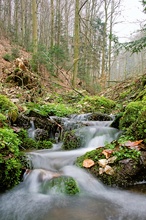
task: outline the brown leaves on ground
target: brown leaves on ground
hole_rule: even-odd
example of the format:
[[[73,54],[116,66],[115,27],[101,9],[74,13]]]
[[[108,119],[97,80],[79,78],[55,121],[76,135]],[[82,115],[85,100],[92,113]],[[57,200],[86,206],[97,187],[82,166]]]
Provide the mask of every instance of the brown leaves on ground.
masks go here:
[[[131,142],[133,141],[128,141],[124,143],[124,146],[129,147],[127,148],[138,150],[143,149],[143,143],[142,145],[143,140],[138,140],[136,141],[135,141]]]
[[[88,168],[92,167],[95,163],[93,160],[89,159],[85,159],[83,162],[83,167]]]
[[[102,151],[102,154],[104,154],[107,160],[109,158],[114,151],[110,149],[106,149]]]

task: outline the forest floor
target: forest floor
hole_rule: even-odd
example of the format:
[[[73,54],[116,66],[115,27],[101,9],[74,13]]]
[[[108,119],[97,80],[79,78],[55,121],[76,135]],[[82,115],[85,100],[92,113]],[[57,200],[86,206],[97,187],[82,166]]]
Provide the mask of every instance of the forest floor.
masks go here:
[[[4,59],[4,56],[7,54],[11,55],[12,53],[20,51],[19,52],[19,58],[23,58],[27,60],[30,60],[32,55],[24,50],[23,48],[12,44],[9,40],[2,38],[0,40],[0,92],[3,94],[7,95],[12,99],[16,99],[21,95],[22,102],[26,100],[26,94],[30,96],[31,96],[32,92],[32,90],[28,91],[27,87],[25,90],[21,87],[18,87],[17,84],[13,83],[6,83],[6,75],[10,75],[14,70],[15,66],[14,61],[9,62]],[[62,94],[70,92],[68,91],[73,91],[71,84],[71,72],[67,72],[63,69],[59,69],[56,77],[50,74],[49,73],[44,67],[42,67],[42,71],[40,75],[39,76],[39,81],[43,90],[42,90],[46,95],[51,93]],[[131,90],[131,96],[134,96],[139,86],[141,80],[139,79],[143,76],[136,76],[119,83],[116,83],[116,85],[106,88],[105,88],[99,93],[97,95],[105,96],[106,97],[115,100],[121,100],[125,101],[129,96],[127,98],[126,91],[128,91],[128,96],[129,94],[129,90]],[[80,91],[84,90],[81,86],[77,89]],[[23,100],[23,93],[25,97]],[[39,93],[36,95],[39,96]],[[35,89],[34,92],[36,92]]]
[[[41,67],[41,71],[42,71],[39,77],[40,77],[41,85],[43,85],[45,92],[53,92],[58,93],[67,92],[71,90],[72,90],[71,83],[70,85],[71,79],[71,73],[68,71],[67,73],[65,70],[61,69],[58,70],[57,77],[54,76],[50,74],[49,73],[44,67]],[[32,54],[27,52],[21,47],[11,43],[10,42],[8,39],[0,38],[0,78],[1,80],[4,76],[4,72],[9,72],[13,70],[14,65],[14,61],[12,61],[10,62],[5,60],[4,57],[6,55],[12,55],[12,53],[17,52],[19,52],[19,58],[22,58],[29,61],[31,59],[32,55]],[[15,84],[14,87],[16,86]]]

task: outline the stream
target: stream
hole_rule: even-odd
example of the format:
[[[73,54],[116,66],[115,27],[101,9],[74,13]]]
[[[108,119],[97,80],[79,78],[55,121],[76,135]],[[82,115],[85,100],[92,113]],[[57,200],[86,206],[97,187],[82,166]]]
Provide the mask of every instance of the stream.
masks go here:
[[[105,142],[110,142],[118,138],[120,131],[114,128],[109,127],[111,122],[88,122],[88,126],[77,128],[78,134],[84,136],[84,146],[76,150],[64,151],[61,148],[62,143],[54,144],[53,148],[48,150],[41,150],[30,152],[28,153],[28,157],[33,168],[32,172],[25,173],[23,182],[22,182],[11,190],[1,195],[0,196],[0,220],[146,220],[146,198],[144,194],[142,194],[125,190],[121,190],[108,187],[104,185],[97,179],[83,169],[79,168],[74,165],[76,158],[88,151],[105,145]],[[40,190],[44,187],[44,183],[57,176],[69,176],[75,179],[80,189],[80,194],[70,196],[53,190],[54,191],[49,190],[42,194]],[[72,127],[72,122],[66,120],[63,122]],[[85,119],[80,119],[84,123],[86,124]]]

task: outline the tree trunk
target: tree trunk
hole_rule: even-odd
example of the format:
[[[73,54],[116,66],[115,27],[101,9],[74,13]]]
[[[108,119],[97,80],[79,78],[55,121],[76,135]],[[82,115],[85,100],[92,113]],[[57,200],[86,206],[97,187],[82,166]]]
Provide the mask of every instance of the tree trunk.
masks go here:
[[[54,45],[54,2],[53,4],[54,0],[51,0],[51,36],[50,34],[51,38],[51,44],[50,42],[51,49]]]
[[[74,30],[74,62],[73,77],[72,82],[73,88],[76,88],[76,84],[78,72],[78,68],[79,52],[79,0],[76,0],[75,3],[75,15]]]
[[[37,26],[37,7],[36,0],[32,0],[32,15],[33,29],[33,37],[32,35],[33,43],[33,53],[35,54],[37,52],[38,42]]]
[[[107,37],[107,23],[108,11],[107,6],[108,8],[107,4],[107,0],[104,0],[104,6],[105,18],[103,32],[103,36],[102,51],[102,61],[101,74],[101,78],[103,87],[105,87],[105,79],[106,71],[105,67],[106,65],[105,60],[106,62],[105,58],[106,54],[106,49],[107,41],[106,43]]]
[[[15,21],[15,39],[14,39],[17,43],[18,41],[18,0],[15,0],[15,10],[14,14],[15,18],[14,17]]]

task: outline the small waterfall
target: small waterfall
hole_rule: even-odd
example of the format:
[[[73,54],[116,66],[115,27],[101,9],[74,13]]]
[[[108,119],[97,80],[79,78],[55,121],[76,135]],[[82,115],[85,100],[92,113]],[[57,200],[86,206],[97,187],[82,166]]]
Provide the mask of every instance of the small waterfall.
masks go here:
[[[77,157],[91,150],[101,146],[104,146],[105,142],[110,142],[118,137],[121,133],[119,130],[109,127],[111,121],[88,121],[85,115],[79,116],[81,117],[73,116],[76,121],[80,120],[83,126],[76,128],[76,134],[83,138],[82,139],[84,144],[77,150],[63,151],[61,148],[61,143],[55,144],[53,148],[48,150],[44,150],[34,151],[27,154],[32,164],[33,170],[27,172],[24,177],[24,181],[13,189],[4,194],[0,195],[0,220],[31,220],[29,219],[38,220],[83,220],[146,220],[146,211],[145,206],[146,202],[146,198],[145,196],[107,187],[83,169],[76,167],[74,163]],[[79,186],[80,190],[80,194],[72,196],[61,195],[47,192],[47,194],[41,193],[40,189],[45,186],[45,183],[53,178],[59,177],[60,176],[69,176],[75,179]],[[35,138],[35,129],[34,122],[31,120],[31,126],[28,130],[29,137]],[[67,125],[67,118],[64,121]],[[73,118],[68,120],[73,120]]]
[[[34,139],[35,139],[35,128],[34,121],[30,121],[30,125],[32,126],[28,129],[28,137]]]

